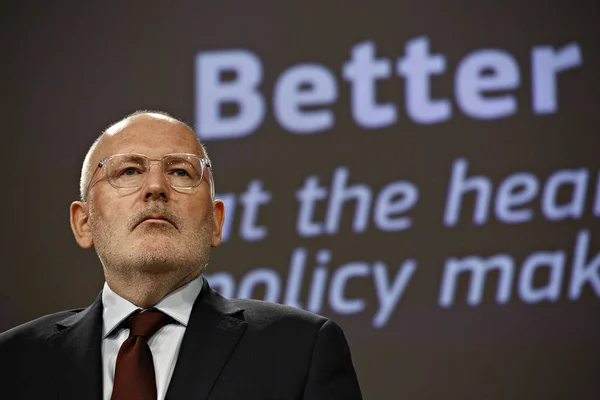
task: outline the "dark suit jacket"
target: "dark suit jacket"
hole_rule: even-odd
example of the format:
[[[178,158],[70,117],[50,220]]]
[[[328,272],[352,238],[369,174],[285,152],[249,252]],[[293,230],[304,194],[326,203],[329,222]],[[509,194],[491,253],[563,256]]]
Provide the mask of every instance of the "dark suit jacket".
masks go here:
[[[353,400],[362,398],[346,340],[340,327],[326,318],[290,307],[261,301],[240,299],[228,300],[210,288],[205,279],[203,289],[194,304],[167,393],[165,399],[211,399],[257,399]],[[102,308],[101,295],[88,308],[57,313],[43,317],[0,334],[0,397],[8,399],[102,400],[101,350]]]

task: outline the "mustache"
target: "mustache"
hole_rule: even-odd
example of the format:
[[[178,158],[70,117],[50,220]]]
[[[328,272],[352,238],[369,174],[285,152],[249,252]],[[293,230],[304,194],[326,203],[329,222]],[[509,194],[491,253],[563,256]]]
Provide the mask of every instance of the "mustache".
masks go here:
[[[179,216],[169,209],[164,206],[150,206],[137,211],[130,219],[128,224],[129,230],[132,230],[145,220],[151,218],[158,218],[163,219],[171,223],[175,228],[179,229],[180,220]]]

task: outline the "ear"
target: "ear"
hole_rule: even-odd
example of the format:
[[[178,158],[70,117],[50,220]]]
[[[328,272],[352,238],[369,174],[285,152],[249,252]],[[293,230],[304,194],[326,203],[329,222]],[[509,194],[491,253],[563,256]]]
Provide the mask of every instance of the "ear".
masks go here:
[[[224,202],[220,200],[213,200],[213,235],[211,243],[211,247],[216,247],[220,245],[222,241],[222,231],[224,220],[225,213],[224,206]]]
[[[71,204],[70,211],[70,221],[72,230],[79,246],[85,249],[89,249],[93,247],[93,242],[89,222],[89,207],[87,203],[78,201],[76,201]]]

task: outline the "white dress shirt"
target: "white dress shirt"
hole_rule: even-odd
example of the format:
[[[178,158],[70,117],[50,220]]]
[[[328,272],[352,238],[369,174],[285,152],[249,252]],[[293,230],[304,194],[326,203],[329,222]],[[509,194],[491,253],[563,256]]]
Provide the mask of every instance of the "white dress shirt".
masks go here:
[[[202,288],[203,280],[200,276],[169,294],[153,307],[172,317],[176,322],[164,326],[153,335],[148,343],[151,350],[156,374],[157,392],[157,400],[163,400],[166,394],[177,359],[182,339],[189,320],[193,304]],[[129,336],[129,328],[117,328],[121,322],[134,312],[140,308],[119,296],[105,282],[102,294],[103,312],[102,359],[103,387],[103,400],[110,400],[113,386],[117,355],[121,345]]]

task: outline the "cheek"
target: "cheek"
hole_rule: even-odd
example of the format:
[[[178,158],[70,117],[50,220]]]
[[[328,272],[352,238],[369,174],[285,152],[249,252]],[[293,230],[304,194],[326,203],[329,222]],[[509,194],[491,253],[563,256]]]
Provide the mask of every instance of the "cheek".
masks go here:
[[[188,225],[192,225],[196,228],[205,226],[207,224],[212,224],[213,218],[213,213],[212,208],[210,204],[202,203],[194,203],[192,204],[188,204],[182,211],[183,223]]]
[[[93,222],[97,225],[108,227],[123,225],[127,224],[129,217],[127,210],[132,210],[121,202],[115,201],[99,194],[94,197],[90,206],[90,217],[94,220]]]

